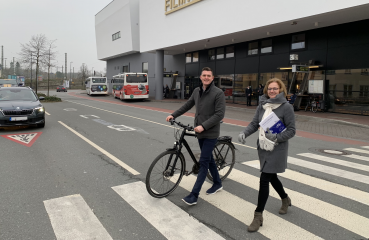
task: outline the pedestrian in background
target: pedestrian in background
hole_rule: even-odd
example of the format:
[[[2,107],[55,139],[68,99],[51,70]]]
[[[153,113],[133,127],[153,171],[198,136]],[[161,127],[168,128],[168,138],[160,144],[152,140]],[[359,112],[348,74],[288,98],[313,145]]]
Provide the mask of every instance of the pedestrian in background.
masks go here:
[[[246,90],[245,91],[247,100],[246,104],[247,102],[247,106],[251,106],[251,102],[252,92],[251,86],[247,86]]]
[[[169,98],[169,88],[167,84],[166,83],[165,92],[165,98]]]
[[[213,82],[214,78],[213,72],[209,67],[203,68],[200,78],[203,85],[194,90],[190,98],[182,107],[166,118],[166,121],[169,121],[180,116],[189,110],[195,105],[196,107],[196,112],[194,122],[194,130],[196,133],[201,151],[200,160],[199,158],[200,167],[197,179],[191,192],[189,195],[182,199],[186,204],[191,205],[197,204],[198,197],[202,186],[206,178],[208,172],[209,170],[213,178],[213,186],[205,192],[208,194],[214,194],[223,188],[216,164],[212,153],[220,133],[220,123],[225,114],[225,94],[221,89],[215,86]]]
[[[282,205],[278,214],[286,214],[289,206],[291,206],[291,200],[285,192],[282,184],[278,178],[277,173],[283,173],[287,167],[288,145],[288,140],[294,136],[296,131],[295,126],[295,118],[292,105],[288,103],[286,99],[287,91],[283,82],[280,79],[274,78],[267,81],[262,95],[255,115],[252,121],[239,135],[238,140],[245,145],[246,138],[255,132],[259,129],[259,137],[257,141],[257,147],[260,164],[260,169],[261,173],[257,207],[254,214],[254,218],[248,229],[249,232],[253,232],[258,231],[259,227],[263,225],[263,213],[269,194],[269,182],[273,187],[277,192],[282,200]],[[268,128],[266,132],[259,125],[262,119],[268,116],[273,111],[286,127],[285,131],[277,134],[272,134]]]
[[[261,84],[259,84],[258,93],[258,105],[259,105],[261,97],[264,93],[263,94],[264,88],[265,87]]]

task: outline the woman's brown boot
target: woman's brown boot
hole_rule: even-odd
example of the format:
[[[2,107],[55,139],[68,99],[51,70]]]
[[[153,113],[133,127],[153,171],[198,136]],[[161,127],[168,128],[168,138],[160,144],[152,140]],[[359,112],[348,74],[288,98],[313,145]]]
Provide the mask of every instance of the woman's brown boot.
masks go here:
[[[279,214],[286,214],[288,209],[288,206],[291,206],[291,199],[287,196],[286,198],[282,199],[282,205],[280,211],[279,209]]]
[[[262,226],[263,222],[263,219],[262,212],[255,212],[254,214],[254,218],[252,222],[249,226],[247,230],[250,232],[254,232],[258,231],[259,227]]]

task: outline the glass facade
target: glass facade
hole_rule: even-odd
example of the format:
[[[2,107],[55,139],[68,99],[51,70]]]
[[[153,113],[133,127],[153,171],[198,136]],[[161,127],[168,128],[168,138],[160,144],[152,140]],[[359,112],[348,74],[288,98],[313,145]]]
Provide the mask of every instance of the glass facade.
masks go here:
[[[257,94],[256,94],[258,83],[257,84],[258,73],[252,73],[248,74],[236,74],[235,77],[233,96],[234,103],[246,104],[246,90],[247,86],[251,86],[252,92],[253,90],[252,99],[252,105],[256,105],[256,102],[254,102],[256,99]]]
[[[329,104],[328,107],[330,111],[356,114],[369,115],[369,80],[368,69],[342,69],[340,70],[331,70],[327,71],[326,80],[327,78],[326,85],[327,86],[326,93],[327,93],[326,100]]]
[[[192,55],[192,62],[198,62],[199,60],[199,52],[194,52]]]

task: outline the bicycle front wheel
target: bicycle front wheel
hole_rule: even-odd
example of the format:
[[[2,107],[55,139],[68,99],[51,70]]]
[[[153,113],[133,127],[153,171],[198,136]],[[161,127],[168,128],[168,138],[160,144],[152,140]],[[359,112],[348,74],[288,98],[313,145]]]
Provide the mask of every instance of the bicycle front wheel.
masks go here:
[[[183,155],[174,151],[169,150],[164,152],[157,156],[151,165],[147,173],[146,178],[146,189],[150,195],[157,198],[161,198],[167,196],[175,190],[178,186],[183,176],[185,169],[185,161]]]
[[[215,146],[215,147],[213,151],[213,155],[219,174],[222,181],[226,179],[226,178],[230,173],[235,163],[235,151],[234,147],[231,143],[227,142],[218,142]],[[207,176],[209,180],[213,181],[213,179],[210,173],[210,171],[209,170]]]

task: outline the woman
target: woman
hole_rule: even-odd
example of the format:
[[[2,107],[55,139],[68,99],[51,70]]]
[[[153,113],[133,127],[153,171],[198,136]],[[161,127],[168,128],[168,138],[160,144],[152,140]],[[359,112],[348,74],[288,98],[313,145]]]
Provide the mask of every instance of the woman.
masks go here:
[[[288,140],[295,135],[295,118],[292,105],[287,103],[286,96],[287,92],[284,84],[280,79],[274,78],[266,82],[265,88],[255,115],[252,121],[239,135],[238,140],[244,144],[246,143],[245,139],[259,129],[259,123],[273,111],[283,123],[286,128],[283,132],[277,134],[273,134],[267,129],[266,131],[260,127],[259,134],[259,138],[257,142],[257,147],[260,164],[261,173],[257,208],[255,209],[254,218],[248,229],[249,232],[253,232],[258,231],[259,227],[263,225],[263,218],[262,214],[266,204],[269,194],[269,183],[271,183],[273,187],[282,199],[282,206],[278,214],[286,214],[287,212],[288,206],[291,206],[291,200],[285,192],[282,184],[278,178],[276,173],[283,173],[287,167],[288,145]]]

